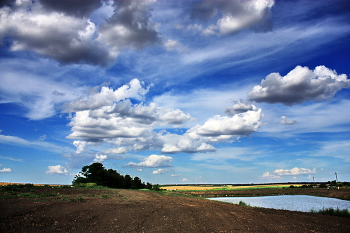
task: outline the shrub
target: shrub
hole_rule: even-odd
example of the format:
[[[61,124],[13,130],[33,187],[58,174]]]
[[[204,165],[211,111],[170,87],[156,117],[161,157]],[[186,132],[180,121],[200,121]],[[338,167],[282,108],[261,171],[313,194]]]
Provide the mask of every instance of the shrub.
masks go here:
[[[162,189],[161,189],[159,184],[155,184],[157,185],[153,185],[153,188],[152,186],[151,190],[158,191],[162,191]]]
[[[77,196],[76,199],[81,202],[84,202],[85,201],[82,196]]]
[[[242,201],[240,201],[238,205],[240,206],[247,207],[252,207],[250,205]]]
[[[323,208],[323,209],[316,211],[317,210],[312,210],[309,212],[316,213],[324,215],[329,215],[334,216],[345,217],[350,218],[350,214],[349,210],[345,209],[341,210],[338,208],[337,209],[331,208]]]

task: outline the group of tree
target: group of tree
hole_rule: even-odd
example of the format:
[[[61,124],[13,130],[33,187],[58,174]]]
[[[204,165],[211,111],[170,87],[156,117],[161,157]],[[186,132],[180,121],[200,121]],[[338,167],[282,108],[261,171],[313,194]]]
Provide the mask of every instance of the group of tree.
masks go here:
[[[131,189],[151,189],[153,185],[149,183],[145,184],[138,176],[133,178],[129,175],[123,175],[119,174],[116,170],[110,169],[105,169],[102,163],[95,162],[90,165],[83,167],[81,172],[76,175],[72,182],[73,185],[78,185],[82,184],[93,183],[99,186],[103,186],[112,188]]]

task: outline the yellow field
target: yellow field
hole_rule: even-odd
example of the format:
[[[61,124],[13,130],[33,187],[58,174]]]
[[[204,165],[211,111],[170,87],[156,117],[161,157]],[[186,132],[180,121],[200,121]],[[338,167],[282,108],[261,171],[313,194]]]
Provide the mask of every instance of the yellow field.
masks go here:
[[[4,182],[0,182],[0,186],[13,185],[24,185],[29,183],[14,183]],[[46,184],[32,184],[35,186],[43,186]],[[61,186],[59,185],[48,185],[51,186]]]
[[[212,186],[167,186],[165,187],[161,187],[161,189],[172,190],[205,190],[216,189],[225,187],[227,186],[214,186],[216,187]]]
[[[204,190],[202,191],[209,190],[214,190],[212,189],[221,190],[226,190],[245,189],[250,189],[269,188],[279,188],[288,187],[291,185],[298,186],[302,186],[299,184],[287,184],[289,185],[281,184],[273,184],[271,185],[262,185],[242,186],[234,186],[230,185],[218,186],[204,186],[206,185],[200,186],[180,186],[182,185],[176,186],[167,186],[161,187],[161,189],[170,190],[199,190],[197,191]]]

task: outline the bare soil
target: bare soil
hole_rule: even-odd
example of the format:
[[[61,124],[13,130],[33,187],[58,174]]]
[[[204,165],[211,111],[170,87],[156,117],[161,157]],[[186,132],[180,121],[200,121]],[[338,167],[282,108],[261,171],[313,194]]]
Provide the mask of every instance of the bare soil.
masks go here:
[[[202,232],[329,232],[350,232],[350,219],[346,218],[299,212],[257,208],[242,207],[237,205],[197,198],[164,194],[158,192],[129,190],[105,190],[83,189],[58,189],[42,188],[31,191],[38,196],[34,197],[19,198],[17,193],[2,194],[0,201],[0,232]],[[58,195],[51,197],[44,197],[50,194]]]

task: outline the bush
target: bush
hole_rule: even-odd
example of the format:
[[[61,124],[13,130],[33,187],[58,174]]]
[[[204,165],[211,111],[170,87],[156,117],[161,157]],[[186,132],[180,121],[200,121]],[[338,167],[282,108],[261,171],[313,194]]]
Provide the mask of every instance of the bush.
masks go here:
[[[250,205],[242,201],[240,201],[238,205],[240,206],[247,207],[252,207]]]
[[[337,209],[331,208],[324,208],[322,209],[317,211],[315,210],[311,210],[312,213],[316,213],[324,215],[329,215],[334,216],[345,217],[350,218],[350,214],[349,210],[345,209],[341,210],[338,208]]]
[[[157,185],[152,185],[154,186],[150,189],[156,191],[161,191],[164,189],[161,189],[159,184],[155,184]]]
[[[73,185],[75,186],[73,187],[94,187],[98,185],[95,183],[78,183]]]

